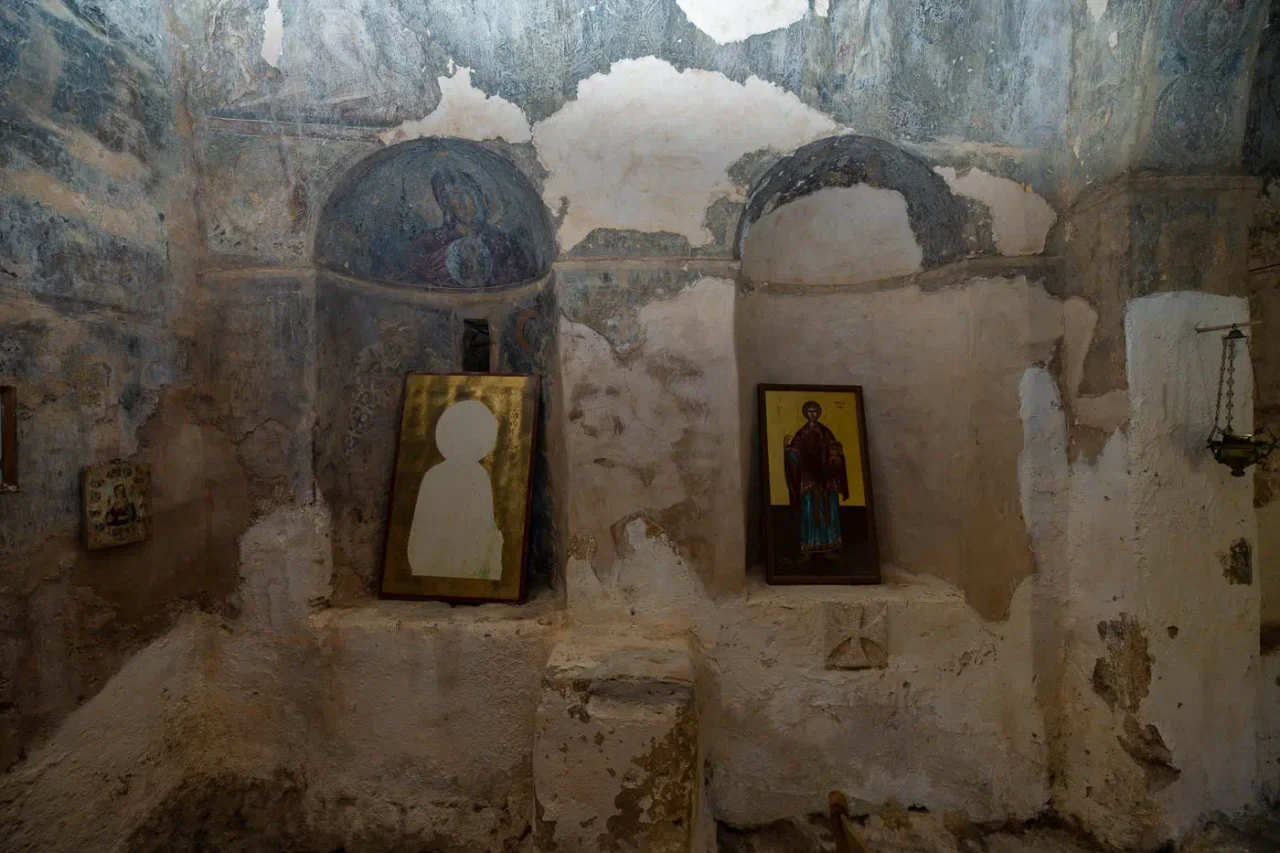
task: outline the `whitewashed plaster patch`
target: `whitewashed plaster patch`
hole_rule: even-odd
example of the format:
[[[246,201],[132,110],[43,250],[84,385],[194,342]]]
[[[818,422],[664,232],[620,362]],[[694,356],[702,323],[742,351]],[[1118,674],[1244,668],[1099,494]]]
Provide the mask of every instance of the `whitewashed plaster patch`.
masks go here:
[[[280,6],[280,0],[268,0],[268,6],[264,11],[263,28],[264,33],[261,54],[263,60],[273,67],[278,68],[282,52],[283,30],[283,15]]]
[[[1258,646],[1256,586],[1228,585],[1216,569],[1220,554],[1241,537],[1252,540],[1257,531],[1249,484],[1235,481],[1202,449],[1213,415],[1218,342],[1195,334],[1195,325],[1241,321],[1249,316],[1245,300],[1194,293],[1159,293],[1128,302],[1125,315],[1126,390],[1076,402],[1107,401],[1112,421],[1124,414],[1129,427],[1114,432],[1095,462],[1078,459],[1072,465],[1070,500],[1070,596],[1066,599],[1068,640],[1060,694],[1068,701],[1061,712],[1064,767],[1058,775],[1054,799],[1063,814],[1076,816],[1110,846],[1136,848],[1184,831],[1206,810],[1236,811],[1253,795],[1256,769],[1253,676]],[[1090,676],[1108,653],[1106,628],[1127,621],[1139,642],[1145,674],[1127,709],[1118,709]],[[1134,752],[1131,730],[1140,731],[1160,749]],[[1210,681],[1218,687],[1208,692],[1194,687]],[[1163,779],[1153,781],[1152,766],[1164,771]]]
[[[1077,422],[1085,426],[1100,429],[1108,433],[1120,428],[1129,420],[1129,403],[1128,392],[1124,389],[1117,389],[1098,395],[1083,395],[1076,398],[1074,404]]]
[[[755,281],[819,284],[857,283],[916,272],[922,268],[923,251],[910,225],[905,197],[896,191],[859,184],[849,187],[827,187],[770,212],[753,226],[743,248],[743,272]]]
[[[454,68],[451,76],[438,77],[442,100],[431,113],[419,120],[405,122],[378,135],[382,142],[387,145],[428,136],[453,137],[474,140],[502,139],[512,143],[528,142],[532,136],[529,122],[518,106],[496,95],[490,96],[471,83],[472,69],[459,66]]]
[[[717,197],[741,197],[725,170],[746,153],[768,148],[785,152],[841,129],[830,117],[803,104],[795,95],[753,76],[741,85],[718,73],[695,69],[680,72],[663,60],[649,57],[615,63],[607,73],[594,75],[578,84],[578,98],[533,128],[533,138],[540,157],[549,174],[544,193],[549,207],[559,209],[564,198],[569,204],[559,235],[562,248],[569,250],[596,227],[672,232],[683,235],[696,245],[705,245],[714,239],[704,223],[706,209]]]
[[[676,0],[691,23],[720,44],[745,40],[751,36],[766,33],[789,26],[802,19],[809,9],[809,0],[736,0],[730,3],[723,0]],[[827,1],[821,0],[819,4],[824,9],[817,14],[826,14]]]
[[[1109,0],[1086,0],[1088,9],[1095,23],[1101,20],[1107,9],[1109,4]]]
[[[699,608],[706,606],[707,600],[697,576],[680,557],[675,546],[664,531],[655,528],[643,518],[636,518],[628,522],[623,530],[628,552],[612,566],[607,587],[612,587],[631,608],[632,613],[642,608],[650,620],[680,625],[690,625]]]
[[[995,176],[980,169],[971,169],[962,176],[952,167],[936,167],[935,171],[944,178],[954,192],[984,203],[990,209],[995,240],[1000,253],[1007,256],[1038,254],[1043,251],[1049,229],[1057,219],[1056,212],[1042,197],[1015,181]]]
[[[601,589],[588,577],[583,602],[593,607],[603,596],[625,601],[642,621],[655,613],[676,618],[700,597],[698,580],[713,590],[720,576],[726,586],[739,576],[743,565],[740,460],[737,433],[722,426],[736,422],[739,400],[734,329],[735,282],[705,277],[691,287],[641,307],[634,318],[643,346],[622,359],[596,327],[613,321],[595,318],[590,326],[561,315],[559,369],[568,402],[565,452],[573,473],[565,496],[574,551],[586,573],[595,565]]]
[[[884,668],[888,666],[888,627],[887,604],[883,602],[856,604],[845,602],[826,602],[823,611],[825,668],[831,670],[850,669]]]

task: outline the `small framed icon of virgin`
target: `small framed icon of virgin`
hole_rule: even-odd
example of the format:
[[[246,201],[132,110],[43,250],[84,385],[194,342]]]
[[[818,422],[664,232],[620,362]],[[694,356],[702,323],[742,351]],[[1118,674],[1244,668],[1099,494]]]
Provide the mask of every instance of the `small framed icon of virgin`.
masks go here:
[[[763,526],[767,581],[773,584],[877,584],[881,580],[862,388],[857,386],[764,385],[758,386],[762,487]]]

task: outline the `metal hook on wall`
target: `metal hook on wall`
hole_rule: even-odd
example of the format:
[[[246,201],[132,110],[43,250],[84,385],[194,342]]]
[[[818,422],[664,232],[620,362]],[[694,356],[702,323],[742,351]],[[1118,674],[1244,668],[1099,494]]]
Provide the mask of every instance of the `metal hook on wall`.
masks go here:
[[[1227,330],[1224,336],[1213,426],[1206,444],[1216,461],[1229,467],[1233,476],[1242,478],[1248,468],[1265,460],[1277,448],[1277,440],[1265,429],[1247,434],[1237,433],[1234,428],[1235,365],[1239,343],[1243,341],[1247,354],[1252,340],[1240,328],[1262,325],[1260,321],[1195,328],[1197,333]]]

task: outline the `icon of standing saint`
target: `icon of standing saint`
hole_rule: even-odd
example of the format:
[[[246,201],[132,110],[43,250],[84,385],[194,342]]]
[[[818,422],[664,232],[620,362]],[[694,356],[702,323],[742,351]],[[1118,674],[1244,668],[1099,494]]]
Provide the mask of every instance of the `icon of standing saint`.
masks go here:
[[[499,423],[485,404],[477,400],[463,400],[452,405],[441,416],[436,428],[436,444],[444,459],[425,473],[421,480],[407,546],[407,557],[413,576],[499,580],[502,575],[503,536],[496,523],[491,478],[480,462],[494,449]]]
[[[849,497],[847,466],[842,445],[831,430],[820,422],[823,408],[815,401],[806,401],[801,408],[806,422],[793,436],[784,436],[784,453],[785,475],[791,505],[799,515],[799,548],[801,561],[817,555],[832,555],[844,546],[839,509],[841,500]]]

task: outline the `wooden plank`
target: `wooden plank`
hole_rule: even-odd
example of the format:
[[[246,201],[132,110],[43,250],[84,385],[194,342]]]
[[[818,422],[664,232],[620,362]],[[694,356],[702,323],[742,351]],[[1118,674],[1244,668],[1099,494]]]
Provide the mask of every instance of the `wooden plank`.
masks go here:
[[[829,801],[831,817],[835,834],[838,853],[872,853],[863,840],[860,828],[850,817],[848,811],[848,802],[846,797],[841,791],[832,791],[829,795]]]

